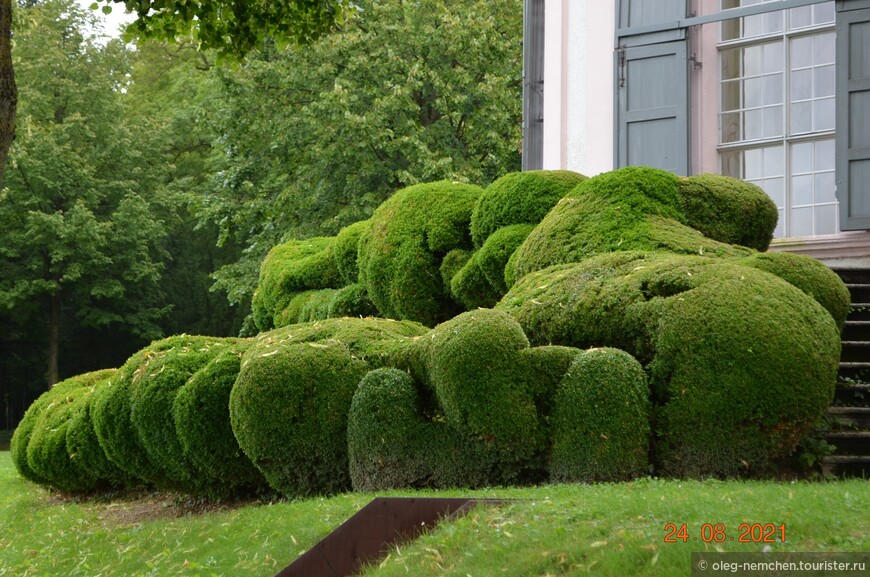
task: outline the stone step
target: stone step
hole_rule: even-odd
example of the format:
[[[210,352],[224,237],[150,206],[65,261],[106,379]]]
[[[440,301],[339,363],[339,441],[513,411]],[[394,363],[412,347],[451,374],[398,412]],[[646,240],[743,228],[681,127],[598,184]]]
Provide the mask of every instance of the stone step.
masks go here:
[[[850,310],[847,318],[850,320],[862,320],[866,321],[870,320],[870,303],[862,302],[860,303],[856,302],[852,302],[850,306]]]
[[[862,383],[866,382],[870,382],[870,362],[845,362],[841,361],[839,364],[839,370],[838,372],[839,378],[848,382]]]
[[[846,283],[846,286],[849,291],[851,302],[859,303],[870,302],[870,283],[865,283]]]
[[[835,431],[824,434],[824,439],[829,443],[837,448],[836,456],[866,456],[870,457],[870,431]]]
[[[870,407],[870,384],[848,384],[838,383],[835,389],[834,404],[841,407]]]
[[[827,475],[839,476],[860,477],[865,478],[870,476],[870,456],[833,455],[822,458],[822,470]]]
[[[832,406],[825,410],[825,418],[831,428],[839,430],[845,429],[852,430],[870,430],[870,407],[846,407]]]
[[[870,341],[852,341],[844,340],[842,343],[840,362],[870,362]]]
[[[870,341],[870,321],[859,321],[847,320],[844,326],[841,338],[845,341]]]
[[[870,284],[870,269],[862,268],[838,268],[833,271],[838,274],[843,282],[847,284],[852,284],[859,283]]]

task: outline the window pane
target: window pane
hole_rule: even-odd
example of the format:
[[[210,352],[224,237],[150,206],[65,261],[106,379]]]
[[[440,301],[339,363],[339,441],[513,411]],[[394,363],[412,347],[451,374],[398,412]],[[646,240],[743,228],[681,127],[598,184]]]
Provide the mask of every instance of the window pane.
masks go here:
[[[752,46],[743,49],[743,56],[742,60],[745,77],[761,75],[763,68],[762,64],[763,48],[764,47],[760,46]]]
[[[768,147],[763,150],[763,160],[764,166],[763,173],[765,177],[780,176],[784,174],[783,151],[783,146],[774,146],[772,147]]]
[[[763,15],[754,15],[743,18],[743,36],[748,37],[761,35],[763,31],[764,20]]]
[[[764,129],[763,133],[765,138],[775,137],[783,135],[783,106],[775,106],[763,109],[764,121]]]
[[[777,178],[775,179],[767,179],[763,181],[762,187],[778,208],[784,208],[784,201],[783,178]]]
[[[734,112],[732,113],[726,113],[721,115],[721,141],[724,143],[735,142],[741,139],[740,127],[741,123],[741,112]]]
[[[816,171],[835,170],[835,144],[833,139],[818,140],[814,144],[814,167]]]
[[[813,72],[814,76],[814,96],[817,97],[835,96],[835,68],[832,64],[815,68]]]
[[[740,81],[735,81],[730,81],[722,82],[722,91],[721,104],[723,112],[740,109]]]
[[[726,151],[721,153],[720,154],[720,170],[722,175],[737,178],[743,178],[742,167],[742,163],[743,151]]]
[[[814,180],[812,175],[793,176],[791,181],[792,189],[792,206],[813,205],[813,184]]]
[[[791,150],[791,170],[792,174],[808,173],[813,171],[813,162],[814,150],[813,143],[809,142],[805,142],[792,145]]]
[[[740,49],[729,49],[721,52],[720,58],[721,62],[722,78],[724,80],[739,78],[741,75],[741,67],[740,65],[742,54]]]
[[[790,10],[790,24],[791,28],[799,28],[811,25],[812,21],[812,13],[811,6],[807,6],[796,8]]]
[[[825,98],[825,99],[813,101],[813,129],[817,131],[833,130],[835,127],[835,100],[832,98]]]
[[[763,78],[752,78],[744,81],[744,107],[751,108],[760,107],[763,102]]]
[[[764,33],[769,34],[783,31],[783,13],[779,11],[764,14]]]
[[[793,101],[810,99],[812,97],[813,75],[812,69],[803,69],[805,70],[793,71],[791,78],[791,100]]]
[[[785,225],[785,212],[782,208],[778,212],[778,217],[777,224],[774,231],[774,238],[783,238],[785,235],[784,231]]]
[[[783,102],[783,74],[774,74],[769,76],[764,77],[764,105],[779,104]]]
[[[806,207],[802,208],[795,208],[791,210],[791,220],[790,224],[791,232],[790,236],[811,236],[813,233],[813,207]]]
[[[813,40],[811,35],[804,37],[796,38],[791,41],[791,66],[793,69],[798,68],[802,68],[811,66],[813,62]]]
[[[824,34],[818,34],[813,36],[814,40],[813,61],[816,65],[833,63],[835,59],[835,33],[826,33]]]
[[[741,178],[749,180],[760,180],[763,175],[763,149],[751,149],[744,152],[744,163],[745,171]]]
[[[819,206],[815,208],[815,229],[814,233],[818,235],[836,234],[837,230],[837,218],[838,206],[834,204]]]
[[[763,65],[763,73],[770,73],[781,72],[784,68],[782,43],[780,42],[765,44],[763,48],[763,56],[764,60]]]
[[[831,203],[836,202],[835,187],[835,176],[834,172],[817,173],[814,177],[814,199],[816,203]]]
[[[745,140],[761,139],[763,132],[763,124],[764,118],[762,110],[758,109],[759,110],[749,110],[744,113],[744,131],[743,136]]]
[[[812,103],[808,101],[809,102],[794,103],[791,108],[791,133],[794,134],[808,132],[811,130],[812,124]]]
[[[814,5],[814,23],[817,24],[833,23],[835,20],[835,2],[826,2]]]

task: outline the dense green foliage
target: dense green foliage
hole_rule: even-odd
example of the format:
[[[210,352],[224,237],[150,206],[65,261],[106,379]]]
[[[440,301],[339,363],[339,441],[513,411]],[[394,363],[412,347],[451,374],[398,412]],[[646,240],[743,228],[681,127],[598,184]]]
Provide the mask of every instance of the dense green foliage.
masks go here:
[[[156,465],[158,473],[152,480],[157,486],[168,488],[183,487],[194,484],[195,480],[191,475],[192,467],[185,455],[176,431],[173,407],[179,389],[184,386],[188,379],[216,356],[231,347],[232,341],[206,337],[192,337],[184,335],[170,338],[171,342],[160,351],[150,355],[146,362],[138,367],[130,385],[130,421],[150,463]],[[142,478],[148,478],[150,467],[137,475]]]
[[[574,189],[553,208],[519,248],[509,278],[518,279],[530,272],[556,264],[577,262],[603,252],[634,250],[654,250],[685,254],[734,255],[749,254],[749,250],[716,241],[687,226],[688,219],[681,209],[680,178],[663,170],[642,167],[628,167],[599,175],[584,181]]]
[[[99,486],[103,480],[96,476],[98,471],[87,466],[79,458],[78,454],[69,452],[67,448],[67,433],[71,418],[94,389],[102,384],[110,377],[114,370],[108,369],[71,378],[72,383],[51,395],[51,401],[41,413],[27,447],[27,459],[31,469],[44,479],[52,486],[67,492],[81,492],[91,490]]]
[[[248,346],[245,342],[237,342],[221,351],[202,368],[193,374],[178,391],[173,404],[172,411],[176,435],[186,458],[192,466],[192,485],[198,493],[214,497],[225,497],[267,486],[265,479],[241,450],[231,428],[229,412],[229,400],[231,391],[240,370],[241,356]]]
[[[788,455],[803,434],[809,430],[832,398],[840,347],[836,322],[814,299],[774,275],[720,259],[644,253],[612,253],[571,265],[555,266],[526,276],[507,294],[498,307],[516,317],[533,343],[554,343],[582,347],[606,345],[624,349],[647,365],[654,403],[655,459],[660,471],[678,476],[764,472],[774,458]]]
[[[470,226],[473,241],[477,247],[482,246],[490,235],[502,227],[520,224],[538,224],[559,200],[587,177],[570,171],[540,171],[512,172],[501,177],[488,186],[475,207]]]
[[[440,268],[444,256],[453,250],[471,248],[471,241],[468,228],[475,202],[483,191],[479,187],[447,181],[417,185],[401,190],[380,206],[372,217],[370,226],[360,238],[359,259],[360,282],[366,287],[370,298],[382,315],[392,318],[413,320],[431,326],[450,318],[461,310],[434,273]]]
[[[371,368],[401,364],[411,338],[425,333],[425,328],[417,324],[379,319],[334,319],[305,325],[295,325],[262,334],[255,339],[242,359],[241,370],[230,397],[230,413],[232,428],[242,449],[264,475],[271,487],[289,496],[329,493],[349,489],[347,430],[348,413],[357,384]]]
[[[618,481],[646,475],[648,471],[648,455],[650,436],[650,411],[649,392],[643,367],[632,357],[619,349],[591,349],[576,357],[556,392],[552,420],[552,450],[549,465],[550,479],[563,482]]]
[[[681,212],[685,215],[686,224],[698,230],[708,237],[721,242],[749,247],[761,251],[766,251],[771,241],[778,216],[776,205],[764,191],[755,185],[737,179],[711,174],[700,174],[680,180],[679,200]]]

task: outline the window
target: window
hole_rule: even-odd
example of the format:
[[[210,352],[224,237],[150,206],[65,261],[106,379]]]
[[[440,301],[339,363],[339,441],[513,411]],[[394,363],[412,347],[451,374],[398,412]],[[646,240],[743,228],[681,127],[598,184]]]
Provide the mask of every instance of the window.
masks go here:
[[[718,49],[720,68],[719,117],[719,158],[721,173],[745,179],[762,187],[777,205],[780,214],[774,237],[791,237],[833,234],[839,232],[838,207],[835,195],[835,64],[834,1],[727,20],[721,23]],[[722,9],[772,2],[777,0],[722,0]]]

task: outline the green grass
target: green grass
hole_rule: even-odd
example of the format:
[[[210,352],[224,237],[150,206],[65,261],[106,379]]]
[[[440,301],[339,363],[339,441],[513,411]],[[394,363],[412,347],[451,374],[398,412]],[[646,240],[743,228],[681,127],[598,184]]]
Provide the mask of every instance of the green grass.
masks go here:
[[[523,499],[491,509],[479,508],[461,520],[442,526],[414,543],[393,548],[388,558],[364,573],[369,576],[400,575],[514,576],[579,575],[688,575],[691,550],[760,551],[763,544],[702,543],[702,524],[724,523],[727,537],[737,538],[740,522],[786,524],[786,542],[771,544],[773,551],[870,551],[870,484],[866,481],[799,483],[644,480],[620,485],[561,485],[519,489],[426,493],[444,496],[470,495]],[[63,499],[19,478],[6,452],[0,457],[0,576],[134,577],[139,576],[272,576],[370,500],[373,495],[353,494],[324,499],[208,509],[178,517],[179,507],[166,495],[146,495],[139,499],[76,501]],[[689,542],[664,543],[665,523],[687,524]]]

